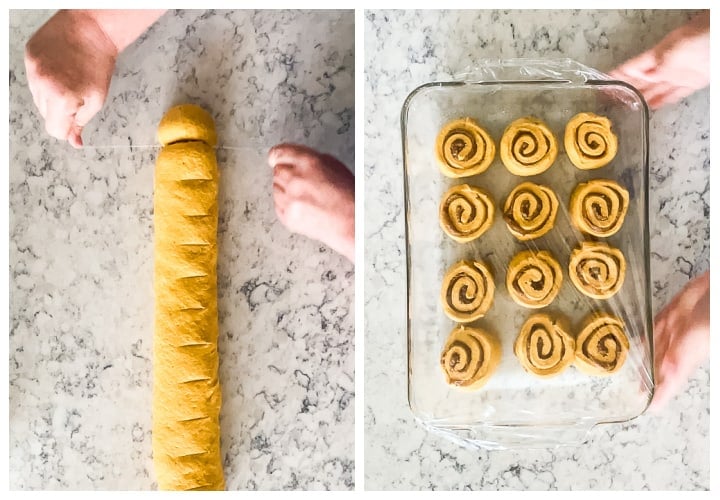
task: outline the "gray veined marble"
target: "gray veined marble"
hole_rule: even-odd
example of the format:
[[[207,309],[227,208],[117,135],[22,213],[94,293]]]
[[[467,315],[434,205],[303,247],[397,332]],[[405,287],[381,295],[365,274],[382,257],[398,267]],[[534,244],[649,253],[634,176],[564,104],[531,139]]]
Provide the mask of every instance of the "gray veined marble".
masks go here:
[[[688,11],[365,11],[365,231],[365,482],[368,489],[709,489],[709,362],[696,372],[685,389],[664,411],[626,423],[598,427],[585,446],[552,450],[472,451],[429,433],[415,422],[407,404],[405,349],[405,263],[402,160],[399,111],[408,93],[423,83],[446,79],[487,58],[571,58],[605,72],[658,42],[667,32],[689,19]],[[650,199],[653,294],[652,303],[656,312],[691,278],[709,268],[709,91],[705,89],[675,105],[650,114]]]
[[[119,58],[107,103],[85,130],[86,150],[76,151],[46,135],[26,86],[22,56],[25,41],[53,13],[45,11],[13,11],[10,15],[10,203],[9,476],[12,489],[155,489],[151,462],[152,220],[152,184],[155,148],[92,148],[96,146],[154,145],[157,124],[168,106],[188,100],[205,106],[215,117],[221,144],[242,149],[217,151],[221,174],[219,245],[220,374],[223,389],[222,448],[228,489],[351,489],[354,484],[354,268],[342,257],[312,241],[290,234],[275,219],[271,195],[271,172],[264,159],[267,148],[280,141],[298,141],[335,155],[352,168],[354,155],[354,14],[350,11],[170,11]]]

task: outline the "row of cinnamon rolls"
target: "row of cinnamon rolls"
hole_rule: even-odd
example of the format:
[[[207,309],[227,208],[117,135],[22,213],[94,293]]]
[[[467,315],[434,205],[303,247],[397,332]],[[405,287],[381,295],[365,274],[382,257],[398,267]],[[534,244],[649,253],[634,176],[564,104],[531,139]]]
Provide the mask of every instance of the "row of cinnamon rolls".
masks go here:
[[[448,123],[441,131],[436,140],[436,154],[442,171],[447,177],[458,178],[480,174],[489,168],[496,156],[496,146],[488,131],[471,118],[462,118]],[[518,176],[538,175],[552,166],[558,155],[558,141],[546,123],[536,117],[528,116],[513,121],[504,131],[499,146],[501,161],[510,172]],[[617,136],[612,132],[609,118],[590,113],[579,113],[570,119],[565,128],[564,140],[565,152],[572,163],[579,169],[586,170],[601,168],[611,162],[617,152],[618,145]]]
[[[608,179],[596,179],[577,185],[570,198],[569,213],[572,224],[583,233],[598,237],[607,237],[616,234],[622,226],[627,212],[629,201],[629,192],[616,182]],[[455,241],[463,243],[471,241],[481,236],[491,227],[495,214],[495,205],[489,192],[482,188],[466,184],[453,186],[444,193],[439,206],[439,215],[441,226],[445,233]],[[523,182],[512,190],[506,199],[503,209],[503,217],[510,232],[520,241],[534,240],[546,234],[554,227],[559,205],[558,197],[549,187],[531,182]]]
[[[483,317],[491,307],[495,292],[495,283],[488,266],[480,261],[460,260],[446,272],[441,287],[441,301],[444,311],[450,319],[462,323],[471,322]],[[549,306],[558,294],[564,280],[560,264],[548,251],[524,250],[516,254],[509,263],[506,273],[506,288],[513,301],[524,308],[537,309]],[[571,253],[568,265],[569,276],[576,289],[592,299],[606,300],[615,295],[624,283],[626,271],[626,261],[621,251],[600,242],[584,242]]]
[[[626,360],[629,344],[622,321],[612,315],[604,313],[595,313],[587,317],[576,337],[570,333],[568,322],[561,316],[554,317],[546,313],[538,313],[530,316],[522,326],[513,346],[513,352],[526,372],[545,378],[557,375],[571,365],[587,374],[597,376],[611,375],[621,368]],[[502,350],[499,339],[484,329],[459,325],[449,335],[441,355],[441,365],[448,384],[465,389],[474,390],[484,386],[496,370],[500,362]]]

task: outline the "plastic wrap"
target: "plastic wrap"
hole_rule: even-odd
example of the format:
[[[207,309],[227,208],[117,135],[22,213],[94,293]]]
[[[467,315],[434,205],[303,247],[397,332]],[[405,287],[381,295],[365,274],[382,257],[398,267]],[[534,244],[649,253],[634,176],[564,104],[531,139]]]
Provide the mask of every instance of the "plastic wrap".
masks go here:
[[[648,109],[641,95],[632,87],[572,61],[491,60],[451,81],[425,84],[409,94],[402,111],[407,259],[408,401],[417,420],[429,429],[467,446],[490,448],[541,447],[581,443],[595,424],[627,421],[641,414],[651,401],[654,385],[648,237]],[[461,261],[481,261],[490,271],[494,297],[484,316],[461,324],[449,317],[442,302],[449,296],[446,272]],[[543,172],[528,176],[514,175],[502,160],[515,146],[502,140],[505,129],[517,119],[530,116],[541,119],[555,138],[557,154]],[[493,161],[482,172],[458,178],[437,157],[454,152],[452,140],[443,147],[437,135],[453,121],[470,118],[488,133],[495,149]],[[571,222],[571,209],[583,210],[584,201],[570,198],[578,185],[602,178],[628,192],[621,224],[596,237]],[[564,139],[566,126],[578,113],[592,113],[608,119],[617,141],[615,157],[600,168],[577,167],[569,158]],[[514,346],[525,322],[537,313],[557,320],[559,335],[537,348],[545,357],[549,341],[564,343],[576,356],[558,356],[558,373],[525,370]],[[472,348],[449,353],[447,343],[460,325],[488,332],[499,342],[499,357],[480,387],[462,381],[463,374],[448,376],[447,370],[461,368]],[[450,210],[465,210],[446,194],[451,188],[464,184],[488,194],[495,210],[477,209],[492,216],[490,227],[467,229],[474,232],[465,242],[441,228],[441,205],[455,203]],[[585,325],[599,312],[618,320],[627,337],[622,360],[600,374],[584,360],[593,353],[581,352],[587,335],[575,346]],[[557,196],[554,226],[522,238],[532,228],[514,227],[506,222],[506,200],[513,190],[527,182],[547,187],[552,194],[535,194],[536,200]],[[583,267],[581,251],[602,251],[609,247],[613,268],[621,268],[614,251],[624,256],[624,280],[611,286],[605,299],[570,276],[570,265]],[[555,289],[536,292],[549,297],[514,297],[524,285],[507,284],[509,265],[521,260],[522,251],[534,256],[549,254],[558,265],[548,264],[550,274],[559,270]],[[606,196],[617,196],[614,203],[623,205],[623,194],[612,192]],[[589,278],[597,278],[598,265],[591,264]],[[602,351],[613,343],[595,343]]]

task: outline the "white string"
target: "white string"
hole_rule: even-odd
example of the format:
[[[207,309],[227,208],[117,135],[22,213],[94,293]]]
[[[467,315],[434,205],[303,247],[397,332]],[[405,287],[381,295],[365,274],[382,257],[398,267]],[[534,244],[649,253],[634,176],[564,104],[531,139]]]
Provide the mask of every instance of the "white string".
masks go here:
[[[98,146],[82,146],[82,149],[91,150],[114,149],[160,149],[164,146],[158,145],[102,145]],[[213,149],[245,151],[257,151],[258,147],[248,146],[217,146]]]

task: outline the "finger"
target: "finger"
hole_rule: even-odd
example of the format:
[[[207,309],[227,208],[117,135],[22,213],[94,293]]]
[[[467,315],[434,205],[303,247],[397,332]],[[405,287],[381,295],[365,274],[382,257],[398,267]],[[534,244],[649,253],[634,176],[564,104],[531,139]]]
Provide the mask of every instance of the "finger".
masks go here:
[[[646,91],[656,84],[656,83],[648,81],[644,79],[632,77],[624,73],[616,72],[612,74],[612,77],[631,85],[633,87],[639,92],[644,95]]]
[[[75,118],[75,122],[82,130],[88,123],[102,108],[104,101],[104,99],[102,95],[96,92],[92,92],[85,96],[81,104],[77,109]]]
[[[624,67],[620,67],[610,72],[609,75],[613,78],[630,83],[634,86],[638,86],[643,84],[643,82],[648,83],[644,78],[639,78],[629,75],[626,71]]]
[[[286,207],[287,202],[288,197],[285,189],[273,183],[273,199],[276,206]]]
[[[78,148],[83,147],[82,132],[87,123],[101,110],[104,100],[102,95],[98,93],[90,93],[85,97],[75,113],[73,126],[68,137],[68,141],[73,147]]]
[[[77,125],[78,124],[73,124],[70,131],[68,138],[68,142],[69,142],[71,146],[77,149],[82,148],[83,144],[82,137],[81,138],[82,128]]]
[[[666,305],[656,317],[653,326],[654,351],[656,360],[660,360],[665,356],[668,344],[669,344],[672,337],[672,332],[669,327],[673,322],[671,318],[672,314],[672,311],[676,309],[676,299],[675,299]],[[656,361],[656,367],[658,364]]]
[[[656,108],[665,105],[675,104],[691,94],[692,94],[693,90],[686,87],[678,87],[672,91],[667,93],[660,98],[654,102]]]
[[[273,192],[279,192],[284,194],[286,191],[285,186],[275,181],[273,183]]]
[[[668,400],[675,391],[678,383],[674,373],[676,369],[674,365],[674,360],[667,352],[672,342],[667,339],[672,336],[668,334],[664,336],[665,341],[664,346],[661,350],[663,352],[656,352],[655,361],[655,388],[654,395],[649,408],[652,411],[656,411],[664,407]]]
[[[43,111],[45,107],[44,104],[44,99],[41,92],[36,83],[34,79],[28,79],[28,88],[31,94],[33,101],[41,116],[44,118],[45,116]]]
[[[279,220],[284,224],[285,218],[285,213],[284,208],[283,208],[276,204],[275,207],[275,212],[278,219]]]
[[[650,109],[655,110],[660,108],[670,103],[670,96],[676,92],[676,89],[671,89],[659,94],[655,94],[648,99],[646,99],[648,105]]]
[[[650,406],[653,412],[662,409],[671,400],[681,392],[690,377],[699,364],[696,357],[686,350],[694,343],[683,340],[689,336],[678,335],[667,354],[663,359],[659,369],[658,381],[656,387],[654,396]]]
[[[294,168],[292,164],[282,163],[275,166],[273,173],[273,181],[284,186],[288,184],[295,175]]]
[[[43,119],[46,119],[47,115],[48,104],[48,100],[47,98],[43,96],[43,97],[39,99],[39,104],[38,108]]]
[[[60,104],[48,104],[45,126],[47,133],[53,137],[62,140],[66,140],[74,123],[74,113],[68,113]]]
[[[647,90],[648,90],[657,83],[647,81],[647,80],[635,78],[629,76],[625,76],[619,79],[623,81],[632,86],[642,94],[644,95]]]
[[[653,341],[655,345],[655,359],[660,359],[665,356],[665,352],[667,348],[667,336],[664,321],[657,321],[653,327]]]
[[[287,197],[284,191],[278,190],[273,190],[274,207],[276,215],[280,221],[284,223],[285,219],[286,210],[287,202]]]
[[[648,412],[656,413],[663,409],[666,406],[671,394],[673,393],[673,388],[668,386],[672,386],[672,382],[666,383],[660,383],[656,385],[654,390],[653,397],[648,408]]]
[[[297,144],[280,144],[272,147],[268,154],[268,163],[273,167],[283,163],[296,165],[301,162],[316,159],[320,155],[314,150],[305,146]]]
[[[649,50],[629,60],[620,67],[619,69],[630,77],[641,79],[653,80],[655,71],[659,65],[654,51]]]
[[[664,83],[659,83],[647,89],[643,92],[643,96],[651,109],[656,109],[660,106],[663,101],[664,97],[671,92],[675,91],[675,87],[670,84]]]

